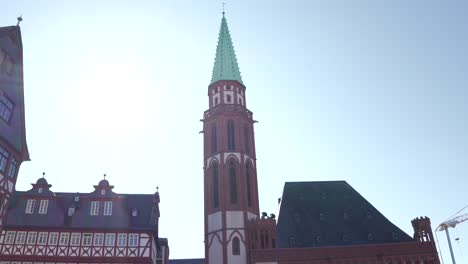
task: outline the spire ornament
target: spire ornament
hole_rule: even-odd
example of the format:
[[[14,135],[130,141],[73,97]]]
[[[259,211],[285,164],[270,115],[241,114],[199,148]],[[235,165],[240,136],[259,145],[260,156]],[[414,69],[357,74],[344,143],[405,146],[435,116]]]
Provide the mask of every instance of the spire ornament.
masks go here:
[[[15,26],[19,26],[20,22],[23,21],[22,16],[21,14],[18,18],[17,16],[17,25]]]

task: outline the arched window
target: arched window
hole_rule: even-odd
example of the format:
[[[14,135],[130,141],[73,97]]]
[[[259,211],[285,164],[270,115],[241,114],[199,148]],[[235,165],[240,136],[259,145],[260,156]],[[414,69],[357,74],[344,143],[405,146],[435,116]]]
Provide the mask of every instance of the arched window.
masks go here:
[[[213,153],[217,152],[217,137],[216,126],[217,125],[213,124],[211,130],[211,153]]]
[[[236,204],[237,202],[237,183],[236,176],[235,163],[232,161],[231,161],[229,166],[230,184],[230,200],[232,204]]]
[[[213,166],[213,204],[214,208],[218,208],[219,204],[219,172],[218,165],[216,162]]]
[[[248,129],[247,125],[245,126],[244,127],[244,137],[245,149],[246,153],[250,154],[250,150],[249,137]]]
[[[234,121],[232,120],[228,120],[227,126],[228,142],[228,149],[230,150],[234,150],[235,148],[234,131]]]
[[[232,243],[232,255],[240,255],[240,241],[238,237],[234,237]]]
[[[247,203],[250,208],[252,206],[251,183],[251,167],[250,163],[247,163],[246,168],[246,179],[247,197]]]

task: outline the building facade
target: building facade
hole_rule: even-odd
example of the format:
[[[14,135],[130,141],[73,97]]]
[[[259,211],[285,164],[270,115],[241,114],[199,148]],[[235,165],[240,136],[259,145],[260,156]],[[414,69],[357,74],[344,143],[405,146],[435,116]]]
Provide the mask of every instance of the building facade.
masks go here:
[[[6,218],[7,210],[9,202],[16,184],[19,168],[23,161],[29,160],[28,148],[26,144],[25,127],[23,72],[23,55],[21,34],[20,27],[18,26],[0,27],[0,231],[3,229]]]
[[[154,194],[117,194],[112,191],[113,187],[107,180],[101,180],[98,185],[94,185],[94,191],[87,193],[73,193],[53,192],[50,185],[45,178],[39,178],[29,191],[21,192],[15,192],[10,205],[6,224],[0,236],[0,264],[65,263],[134,263],[167,264],[169,252],[167,240],[158,237],[159,204],[160,200],[158,191]]]

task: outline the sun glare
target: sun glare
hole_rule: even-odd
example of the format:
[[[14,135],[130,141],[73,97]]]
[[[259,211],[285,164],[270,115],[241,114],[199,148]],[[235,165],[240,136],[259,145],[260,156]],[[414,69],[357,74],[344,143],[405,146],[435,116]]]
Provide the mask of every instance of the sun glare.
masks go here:
[[[150,103],[152,96],[151,90],[145,76],[137,71],[137,67],[127,63],[101,63],[88,68],[74,86],[72,84],[70,98],[72,111],[76,116],[77,126],[89,136],[101,139],[112,139],[129,137],[134,136],[145,127],[145,121],[149,116],[152,107]]]

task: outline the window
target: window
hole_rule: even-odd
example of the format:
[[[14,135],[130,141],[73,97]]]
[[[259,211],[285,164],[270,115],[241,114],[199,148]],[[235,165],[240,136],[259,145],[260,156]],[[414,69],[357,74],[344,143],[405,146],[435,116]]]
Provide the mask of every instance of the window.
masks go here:
[[[27,201],[25,213],[28,214],[32,214],[34,211],[35,204],[35,200],[33,199],[28,199]]]
[[[51,245],[56,245],[58,241],[58,236],[60,235],[56,232],[53,232],[49,234],[49,240],[48,244]]]
[[[375,238],[374,237],[373,233],[368,233],[368,240],[371,241]]]
[[[106,191],[105,190],[101,190],[101,195],[105,195]]]
[[[45,245],[47,242],[48,233],[46,232],[40,232],[38,238],[37,243],[40,245]]]
[[[43,189],[44,188],[39,188],[38,191],[38,193],[42,193]]]
[[[105,237],[105,245],[108,246],[114,246],[115,242],[115,234],[113,233],[107,233]]]
[[[15,233],[17,232],[13,231],[7,231],[5,238],[5,244],[11,244],[13,243],[15,238]]]
[[[290,236],[289,239],[289,246],[292,247],[296,247],[296,240],[294,236]]]
[[[92,240],[92,234],[88,233],[84,233],[86,234],[83,234],[83,238],[82,243],[83,246],[91,246]]]
[[[30,232],[28,233],[27,244],[32,245],[34,245],[36,243],[37,233],[38,232]]]
[[[214,208],[218,208],[219,204],[219,172],[218,165],[219,164],[215,163],[213,165],[213,204]]]
[[[15,244],[24,244],[26,237],[26,232],[22,231],[21,232],[17,232],[17,234]]]
[[[126,246],[127,234],[120,234],[122,233],[118,234],[118,246]]]
[[[0,118],[4,120],[5,122],[9,123],[10,121],[14,106],[12,101],[4,95],[0,95]]]
[[[248,125],[244,126],[244,137],[245,149],[246,153],[248,153],[249,155],[250,151],[249,137],[248,128],[247,126]]]
[[[9,157],[9,153],[2,147],[0,145],[0,171],[4,172],[6,168],[6,165]],[[1,112],[1,108],[0,110]]]
[[[229,168],[230,182],[230,200],[232,204],[238,203],[237,202],[237,189],[236,176],[235,165],[233,161],[231,161],[230,164]]]
[[[70,245],[73,246],[78,246],[80,245],[81,235],[80,233],[73,233],[71,234]]]
[[[231,95],[226,95],[226,101],[227,103],[231,103]]]
[[[102,246],[104,242],[104,234],[102,233],[96,233],[98,234],[94,234],[94,246]]]
[[[75,208],[74,207],[70,207],[68,210],[68,216],[72,216],[74,214],[75,210]]]
[[[48,206],[48,202],[50,201],[46,200],[42,200],[40,201],[39,210],[39,214],[46,214],[47,212]]]
[[[247,197],[247,203],[250,208],[252,205],[251,185],[251,167],[250,163],[247,163],[246,168],[246,179]]]
[[[132,216],[137,216],[138,214],[138,210],[134,208],[132,211]]]
[[[235,148],[234,131],[234,121],[232,120],[228,120],[227,126],[228,138],[228,149],[230,150],[234,150]]]
[[[232,243],[232,255],[240,255],[240,242],[238,237],[234,237]]]
[[[216,126],[217,125],[213,124],[211,130],[211,153],[213,153],[217,152],[217,135]]]
[[[112,215],[112,201],[107,201],[105,202],[104,203],[104,215],[108,215],[106,216]]]
[[[91,202],[90,215],[98,215],[99,207],[99,202],[97,201],[93,201]]]
[[[80,198],[79,196],[75,196],[74,199],[75,202],[78,202]]]
[[[215,106],[219,104],[219,97],[215,97],[214,100],[215,98],[214,104]]]
[[[59,245],[68,245],[69,237],[69,233],[62,233],[61,232],[60,237]]]
[[[15,176],[17,168],[17,162],[16,160],[12,158],[12,160],[11,160],[8,172],[8,177],[13,178]]]
[[[138,246],[138,238],[139,234],[129,234],[129,239],[128,244],[130,247],[134,247]]]

